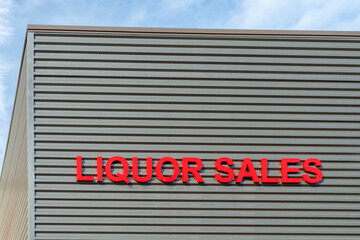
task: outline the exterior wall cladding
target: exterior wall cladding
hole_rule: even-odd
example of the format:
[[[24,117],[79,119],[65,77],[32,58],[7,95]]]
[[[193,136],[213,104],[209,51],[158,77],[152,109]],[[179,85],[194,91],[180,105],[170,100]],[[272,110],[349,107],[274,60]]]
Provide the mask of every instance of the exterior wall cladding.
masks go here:
[[[1,239],[33,239],[40,240],[81,239],[86,240],[115,239],[360,239],[360,125],[360,32],[243,31],[235,30],[155,29],[50,26],[33,26],[28,27],[26,49],[22,66],[26,66],[26,77],[20,77],[10,134],[0,186],[3,194],[1,205]],[[155,162],[160,158],[170,156],[178,160],[184,157],[200,157],[204,163],[202,174],[206,184],[198,184],[192,176],[186,185],[180,181],[170,184],[161,183],[155,176],[150,183],[140,184],[133,181],[129,184],[116,184],[107,179],[102,183],[80,183],[76,181],[76,155],[83,155],[86,175],[96,174],[96,157],[121,156],[129,160],[135,156],[140,158],[153,157]],[[248,180],[241,183],[219,184],[214,178],[214,161],[220,157],[231,157],[235,163],[234,170],[238,169],[244,156],[252,159],[260,177],[260,158],[269,158],[269,171],[274,176],[280,176],[280,158],[289,157],[305,159],[315,157],[322,161],[323,181],[318,185],[255,184]],[[23,185],[28,184],[28,204],[24,201],[27,197],[14,194],[11,177],[5,176],[28,166],[28,182],[22,178]],[[13,144],[17,123],[25,132],[26,107],[22,107],[18,100],[27,104],[27,133],[23,132],[17,140],[25,143]],[[12,210],[17,195],[19,207],[25,208],[22,215]],[[28,226],[28,237],[11,235]],[[22,154],[22,150],[29,152],[27,157],[11,159],[11,153]],[[10,162],[19,161],[19,165],[8,167]],[[171,174],[173,168],[169,166],[166,172]],[[20,218],[28,215],[28,221]]]

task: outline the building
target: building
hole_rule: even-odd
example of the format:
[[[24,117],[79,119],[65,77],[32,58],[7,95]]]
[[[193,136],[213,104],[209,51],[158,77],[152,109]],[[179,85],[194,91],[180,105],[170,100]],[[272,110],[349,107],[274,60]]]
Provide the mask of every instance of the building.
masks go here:
[[[183,29],[52,26],[29,25],[27,32],[11,124],[0,184],[0,240],[33,239],[39,240],[82,239],[90,240],[111,239],[360,239],[360,233],[360,131],[360,32],[282,31]],[[152,167],[146,165],[145,158],[153,159]]]

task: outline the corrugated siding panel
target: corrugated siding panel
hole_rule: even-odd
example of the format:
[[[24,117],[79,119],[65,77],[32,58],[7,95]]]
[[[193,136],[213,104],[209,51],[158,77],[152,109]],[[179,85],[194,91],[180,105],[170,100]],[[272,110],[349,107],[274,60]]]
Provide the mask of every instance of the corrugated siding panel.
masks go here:
[[[28,197],[27,152],[27,97],[26,83],[27,73],[27,65],[25,60],[20,70],[20,82],[19,82],[14,106],[9,138],[3,165],[0,183],[0,240],[23,240],[28,239]]]
[[[34,73],[35,209],[35,239],[42,239],[255,239],[359,239],[360,183],[359,179],[360,111],[360,40],[356,38],[246,37],[189,36],[158,34],[118,34],[35,33],[34,46]],[[199,157],[204,161],[204,185],[198,185],[192,178],[189,184],[176,183],[167,185],[155,179],[149,184],[114,184],[107,180],[102,184],[75,182],[75,158],[78,154],[85,158],[86,174],[96,173],[95,156],[109,157],[119,155],[129,159],[134,156],[159,158],[169,156],[179,159],[186,156]],[[261,158],[268,157],[270,170],[273,176],[280,176],[280,159],[284,157],[319,158],[323,163],[324,182],[316,186],[301,185],[255,185],[248,181],[240,185],[221,185],[213,180],[215,159],[225,156],[235,159],[235,170],[244,157],[252,157],[259,174]]]

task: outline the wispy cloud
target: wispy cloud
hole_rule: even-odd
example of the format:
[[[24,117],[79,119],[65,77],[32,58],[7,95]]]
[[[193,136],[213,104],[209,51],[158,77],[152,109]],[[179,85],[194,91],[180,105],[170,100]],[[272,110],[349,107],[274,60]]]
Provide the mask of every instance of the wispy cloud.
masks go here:
[[[13,4],[12,0],[1,0],[0,3],[0,44],[3,44],[13,32],[13,29],[11,25],[11,20],[12,14]]]
[[[302,14],[298,21],[291,26],[291,29],[298,29],[321,30],[360,30],[360,1],[342,0],[341,1],[335,0],[328,0],[326,1],[322,0],[320,1],[305,1]]]
[[[183,0],[179,1],[169,0],[163,0],[161,4],[165,9],[163,10],[171,12],[176,11],[182,11],[187,10],[190,8],[192,8],[203,4],[204,1],[202,0]]]
[[[314,30],[360,30],[360,1],[348,0],[302,0],[296,1],[274,0],[243,0],[236,3],[228,19],[224,24],[227,27],[245,29],[279,29]]]
[[[10,71],[11,67],[11,63],[7,61],[5,53],[1,52],[0,55],[0,163],[2,166],[2,159],[4,155],[6,146],[8,131],[9,121],[10,117],[7,108],[13,103],[6,98],[6,84],[5,80],[6,78],[6,74]],[[0,47],[5,48],[10,42],[9,40],[13,33],[14,29],[12,26],[12,14],[14,3],[10,0],[2,0],[0,3]]]
[[[297,1],[262,0],[255,1],[249,0],[244,0],[235,5],[230,15],[229,20],[225,24],[226,26],[231,28],[248,29],[278,29],[287,28],[293,23],[298,21],[302,12],[301,2]]]
[[[2,162],[2,157],[4,156],[8,134],[8,129],[10,117],[9,113],[7,111],[7,105],[11,105],[11,101],[10,103],[6,98],[5,95],[6,88],[4,83],[6,74],[9,70],[9,66],[8,65],[4,59],[0,59],[0,144],[0,155],[1,159],[0,160],[0,165]]]

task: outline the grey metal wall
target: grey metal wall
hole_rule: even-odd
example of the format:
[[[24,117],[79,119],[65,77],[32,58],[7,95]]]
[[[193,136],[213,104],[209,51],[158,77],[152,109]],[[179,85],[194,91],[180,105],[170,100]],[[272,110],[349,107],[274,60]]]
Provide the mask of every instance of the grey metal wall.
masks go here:
[[[29,78],[34,98],[34,160],[35,186],[33,190],[35,201],[29,212],[34,211],[30,228],[35,239],[291,239],[360,239],[359,121],[360,101],[360,40],[354,37],[264,36],[233,36],[202,34],[141,33],[33,32],[29,35],[34,47],[29,49],[29,54],[34,55],[33,74]],[[130,160],[132,156],[160,158],[168,155],[179,160],[185,156],[200,157],[205,164],[204,176],[206,184],[198,185],[193,178],[189,184],[164,184],[155,179],[149,184],[116,184],[106,181],[102,184],[92,183],[77,183],[75,177],[75,158],[79,154],[85,158],[86,174],[95,174],[95,157],[100,156],[108,157],[120,155]],[[256,185],[249,181],[239,184],[221,185],[213,179],[215,159],[223,156],[234,158],[236,170],[244,157],[251,157],[259,170],[259,159],[268,157],[273,175],[280,176],[280,159],[284,157],[319,158],[323,164],[324,181],[319,185]]]
[[[28,151],[27,144],[27,97],[26,87],[27,71],[26,56],[25,54],[23,64],[20,70],[18,87],[14,104],[12,117],[6,151],[4,159],[0,181],[0,240],[23,240],[28,239],[28,194],[27,155]]]

